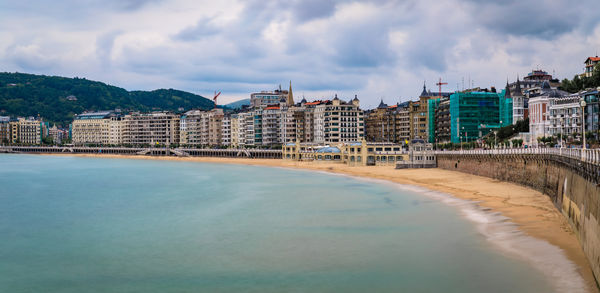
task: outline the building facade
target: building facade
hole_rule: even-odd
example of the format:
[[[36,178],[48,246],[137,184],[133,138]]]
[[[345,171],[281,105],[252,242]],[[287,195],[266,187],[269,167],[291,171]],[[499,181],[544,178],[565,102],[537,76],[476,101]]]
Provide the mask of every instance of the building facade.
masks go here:
[[[580,94],[571,94],[562,97],[558,97],[550,100],[550,114],[549,118],[550,124],[549,128],[552,135],[563,137],[562,142],[563,144],[581,134],[582,128],[582,122],[580,101],[581,97]]]
[[[587,91],[581,94],[586,103],[585,110],[585,129],[586,133],[591,133],[593,137],[597,140],[600,138],[600,88],[595,90]]]
[[[342,163],[351,166],[395,165],[397,161],[408,160],[408,152],[404,149],[402,145],[390,143],[384,143],[366,142],[363,138],[360,142],[340,143],[333,145],[323,145],[312,143],[289,143],[282,146],[282,157],[284,160],[307,161],[330,163]]]
[[[585,61],[584,63],[585,65],[583,74],[580,75],[583,77],[592,77],[594,68],[600,61],[600,57],[596,56],[594,57],[588,57]]]
[[[72,141],[74,145],[97,144],[102,144],[106,145],[110,143],[111,118],[116,116],[112,111],[102,111],[100,112],[95,112],[83,113],[75,116],[72,125]],[[115,140],[115,136],[118,136],[118,132],[113,134],[113,143]],[[114,131],[120,128],[113,128]],[[116,142],[120,139],[116,138]]]
[[[0,116],[0,144],[6,144],[10,143],[11,139],[10,117],[8,116]]]
[[[180,143],[180,116],[169,112],[154,112],[152,113],[134,113],[123,116],[122,123],[123,143],[127,145],[140,146],[168,146]]]
[[[450,101],[449,97],[441,97],[443,98],[430,99],[428,102],[428,125],[429,129],[428,134],[428,141],[431,143],[446,143],[451,141],[451,132]]]
[[[15,119],[10,119],[8,127],[10,132],[9,137],[9,143],[15,144],[36,145],[41,144],[43,137],[44,132],[43,129],[45,125],[41,119],[32,117],[25,118],[21,117]]]
[[[336,95],[334,99],[320,104],[315,107],[315,143],[333,144],[347,142],[355,142],[364,139],[364,119],[363,112],[359,107],[360,102],[356,96],[352,101],[345,102],[341,101]]]
[[[490,92],[459,92],[455,93],[450,96],[450,114],[451,143],[473,142],[477,140],[495,129],[512,124],[512,106],[510,103],[510,98],[505,98],[504,91],[500,93]]]

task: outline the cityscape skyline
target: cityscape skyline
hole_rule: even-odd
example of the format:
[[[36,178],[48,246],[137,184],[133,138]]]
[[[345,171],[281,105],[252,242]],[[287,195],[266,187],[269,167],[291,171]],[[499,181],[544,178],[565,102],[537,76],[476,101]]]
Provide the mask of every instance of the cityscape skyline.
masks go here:
[[[503,88],[507,78],[510,82],[534,69],[543,69],[561,80],[582,72],[584,58],[595,55],[600,47],[600,21],[589,7],[595,3],[591,0],[572,3],[565,1],[485,1],[455,0],[433,5],[433,1],[370,1],[366,2],[306,1],[285,2],[235,1],[200,3],[196,1],[132,1],[62,1],[49,7],[40,2],[1,3],[0,61],[4,64],[3,71],[15,71],[51,75],[78,76],[102,81],[131,90],[140,89],[175,88],[196,93],[209,98],[215,90],[223,92],[218,103],[223,104],[250,97],[251,92],[273,89],[292,80],[296,97],[305,96],[309,99],[330,98],[337,93],[340,97],[351,98],[357,94],[365,108],[375,108],[382,98],[389,104],[416,98],[424,81],[429,89],[437,90],[435,83],[440,77],[449,84],[443,90],[448,91],[474,86]]]

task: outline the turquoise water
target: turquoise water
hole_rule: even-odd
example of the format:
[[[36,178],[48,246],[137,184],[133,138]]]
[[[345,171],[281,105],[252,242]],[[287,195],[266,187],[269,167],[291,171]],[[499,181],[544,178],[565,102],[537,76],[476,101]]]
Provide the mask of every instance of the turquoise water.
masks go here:
[[[462,217],[456,208],[414,192],[401,189],[394,185],[360,180],[355,178],[296,170],[250,166],[181,162],[18,155],[0,155],[0,292],[402,292],[553,292],[553,287],[543,273],[520,258],[512,256],[493,246],[473,223]]]

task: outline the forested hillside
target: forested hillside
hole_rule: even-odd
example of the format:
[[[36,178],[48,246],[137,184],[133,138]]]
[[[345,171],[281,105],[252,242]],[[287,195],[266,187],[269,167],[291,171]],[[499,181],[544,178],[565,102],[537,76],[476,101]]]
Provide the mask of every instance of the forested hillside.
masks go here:
[[[0,73],[0,116],[42,116],[44,120],[63,125],[70,123],[74,115],[86,111],[121,109],[123,111],[144,111],[161,110],[176,111],[180,108],[187,110],[194,108],[210,109],[215,106],[212,101],[201,96],[187,92],[171,89],[160,89],[152,91],[130,91],[100,82],[88,80],[84,78],[72,78],[16,73]]]

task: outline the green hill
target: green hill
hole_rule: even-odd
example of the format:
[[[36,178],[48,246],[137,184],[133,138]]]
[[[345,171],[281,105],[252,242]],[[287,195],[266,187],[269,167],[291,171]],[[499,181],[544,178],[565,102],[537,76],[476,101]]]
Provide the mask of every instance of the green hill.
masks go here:
[[[224,107],[231,109],[237,110],[242,108],[242,106],[249,106],[250,104],[250,99],[243,99],[224,105]]]
[[[74,115],[87,111],[119,109],[123,111],[145,111],[160,110],[177,111],[180,107],[188,110],[193,108],[210,109],[214,107],[214,103],[210,100],[198,95],[187,92],[171,89],[160,89],[152,91],[130,91],[100,82],[88,80],[84,78],[72,78],[16,73],[0,73],[0,116],[42,116],[44,120],[59,124],[66,125],[72,121]]]

